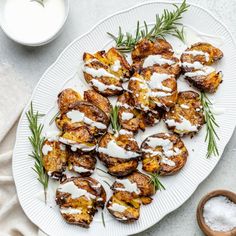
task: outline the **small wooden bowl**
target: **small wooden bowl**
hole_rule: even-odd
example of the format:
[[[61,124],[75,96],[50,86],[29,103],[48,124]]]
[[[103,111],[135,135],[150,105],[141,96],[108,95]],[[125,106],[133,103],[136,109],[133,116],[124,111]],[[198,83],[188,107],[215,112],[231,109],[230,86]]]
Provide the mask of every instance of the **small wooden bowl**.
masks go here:
[[[203,215],[203,208],[206,202],[210,199],[217,196],[224,196],[231,200],[232,202],[236,203],[236,194],[232,192],[225,190],[217,190],[207,194],[207,195],[203,197],[199,204],[197,208],[197,218],[198,224],[201,229],[205,235],[210,236],[236,236],[236,228],[235,228],[230,231],[223,231],[225,232],[219,231],[214,231],[210,228],[208,226],[205,222]]]

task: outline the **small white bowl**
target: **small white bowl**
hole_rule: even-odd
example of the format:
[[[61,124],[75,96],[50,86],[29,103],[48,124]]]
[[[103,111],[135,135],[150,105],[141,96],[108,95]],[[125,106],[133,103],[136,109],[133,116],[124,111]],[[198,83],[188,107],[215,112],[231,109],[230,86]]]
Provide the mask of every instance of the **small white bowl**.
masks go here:
[[[65,4],[65,16],[63,21],[60,26],[55,32],[52,36],[51,34],[43,40],[27,41],[27,42],[15,37],[14,38],[14,34],[12,34],[7,26],[6,21],[4,15],[4,10],[7,0],[0,0],[0,25],[3,31],[9,38],[18,43],[27,46],[33,46],[31,47],[37,46],[41,46],[47,44],[57,38],[62,31],[64,25],[68,17],[69,11],[69,0],[63,0]],[[51,0],[47,0],[49,1]]]

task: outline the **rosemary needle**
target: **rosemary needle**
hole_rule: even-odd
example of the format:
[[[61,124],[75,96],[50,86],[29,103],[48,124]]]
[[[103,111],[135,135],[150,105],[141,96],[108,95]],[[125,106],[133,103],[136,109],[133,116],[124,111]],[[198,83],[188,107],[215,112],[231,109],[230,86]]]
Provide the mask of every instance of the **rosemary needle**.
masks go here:
[[[44,115],[37,113],[39,112],[34,112],[32,102],[29,110],[26,114],[27,118],[29,122],[29,126],[31,133],[31,137],[30,135],[29,140],[31,144],[33,149],[32,153],[28,156],[32,157],[35,161],[33,169],[36,173],[38,176],[38,180],[42,185],[44,190],[45,202],[46,204],[47,198],[48,177],[48,176],[44,169],[43,165],[42,154],[42,150],[43,144],[45,139],[42,136],[43,125],[39,123],[39,118],[43,116]]]
[[[216,128],[220,126],[217,123],[213,113],[211,110],[212,103],[204,92],[201,92],[201,103],[203,107],[204,116],[205,118],[207,131],[205,139],[205,142],[208,141],[208,147],[206,157],[208,158],[212,156],[212,155],[217,156],[219,156],[219,154],[216,139],[220,140],[216,132]]]
[[[118,114],[119,108],[118,106],[114,106],[112,109],[111,114],[111,123],[113,131],[114,132],[120,132],[118,131],[122,128],[121,127],[118,120]]]
[[[160,182],[159,177],[159,175],[157,174],[150,174],[150,178],[151,178],[150,182],[154,185],[155,191],[160,190],[165,190],[165,189],[164,185]]]
[[[143,29],[141,31],[139,21],[137,22],[136,31],[134,35],[128,33],[123,34],[121,27],[119,27],[118,36],[114,36],[114,35],[108,32],[108,35],[116,42],[116,46],[118,50],[124,53],[132,51],[139,40],[145,38],[151,41],[155,41],[158,38],[163,38],[167,35],[171,35],[178,38],[182,41],[184,41],[184,34],[183,25],[179,22],[182,18],[182,14],[188,10],[189,5],[187,5],[186,0],[184,0],[180,6],[173,4],[176,10],[170,11],[165,9],[163,14],[161,16],[157,14],[156,19],[155,25],[149,30],[146,22],[144,21]]]

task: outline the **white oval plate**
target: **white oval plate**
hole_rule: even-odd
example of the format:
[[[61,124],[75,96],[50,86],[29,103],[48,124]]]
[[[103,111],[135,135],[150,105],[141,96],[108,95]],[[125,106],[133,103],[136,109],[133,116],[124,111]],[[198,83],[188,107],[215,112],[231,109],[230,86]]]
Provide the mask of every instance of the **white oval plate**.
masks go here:
[[[33,161],[28,155],[31,151],[31,147],[28,141],[28,137],[30,133],[25,113],[29,108],[28,104],[23,113],[18,128],[16,141],[13,158],[13,172],[18,195],[22,208],[31,221],[46,233],[50,235],[92,235],[126,235],[140,232],[150,227],[159,221],[166,215],[180,206],[187,200],[196,189],[199,184],[209,175],[220,159],[220,157],[205,158],[207,146],[204,140],[206,130],[205,126],[198,135],[192,139],[184,138],[184,142],[188,148],[190,154],[186,165],[176,176],[166,177],[161,179],[166,187],[166,191],[157,192],[151,205],[142,206],[140,219],[135,223],[125,225],[113,219],[107,214],[105,215],[106,227],[102,226],[100,212],[96,215],[94,220],[89,229],[85,229],[65,223],[56,207],[47,205],[38,197],[38,193],[41,191],[42,187],[36,179],[36,174],[32,171]],[[79,66],[84,51],[93,52],[100,50],[111,44],[111,39],[107,36],[106,32],[111,32],[116,34],[119,26],[126,31],[134,30],[136,25],[137,19],[141,21],[145,20],[149,23],[153,23],[156,13],[160,13],[166,8],[171,9],[170,3],[164,2],[148,2],[115,14],[102,21],[98,24],[90,31],[72,42],[64,51],[57,60],[45,73],[40,80],[33,93],[32,98],[35,110],[45,114],[51,114],[51,106],[55,105],[57,95],[63,87],[72,86],[75,80],[79,89],[85,87],[83,80],[76,79],[76,72],[79,70],[78,76],[82,76]],[[217,130],[220,137],[220,142],[218,142],[219,153],[221,155],[233,132],[236,122],[236,95],[235,91],[236,85],[236,47],[231,35],[224,25],[213,17],[209,12],[197,6],[191,4],[190,8],[181,21],[186,25],[191,25],[192,29],[196,30],[209,35],[215,35],[223,42],[220,46],[224,53],[224,58],[217,67],[223,71],[224,75],[224,81],[215,95],[211,97],[216,101],[218,107],[224,108],[225,112],[217,117],[217,121],[221,128]],[[206,36],[210,42],[217,43],[211,36]],[[151,132],[156,132],[160,129],[158,125]],[[65,82],[72,78],[69,83]]]

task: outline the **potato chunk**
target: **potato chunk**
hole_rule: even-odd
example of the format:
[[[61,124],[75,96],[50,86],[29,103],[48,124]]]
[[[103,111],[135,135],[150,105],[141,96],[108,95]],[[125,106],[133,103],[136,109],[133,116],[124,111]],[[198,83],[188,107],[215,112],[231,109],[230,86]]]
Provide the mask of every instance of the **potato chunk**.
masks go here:
[[[150,173],[157,173],[160,175],[170,175],[174,174],[180,170],[185,165],[188,156],[188,152],[183,142],[177,135],[165,133],[160,133],[150,136],[144,140],[141,146],[143,170],[144,170]]]
[[[66,180],[60,184],[56,192],[56,203],[59,205],[61,214],[67,223],[71,224],[75,224],[83,227],[88,228],[93,219],[98,207],[102,207],[103,208],[106,201],[106,194],[104,189],[100,183],[96,180],[92,178],[88,177],[84,177],[82,178],[78,177],[74,177]]]
[[[173,107],[165,114],[164,119],[165,122],[168,128],[169,129],[178,134],[183,135],[187,134],[192,136],[193,135],[197,133],[205,122],[204,120],[204,116],[201,103],[199,94],[193,91],[185,91],[179,93],[177,102],[174,107]]]

